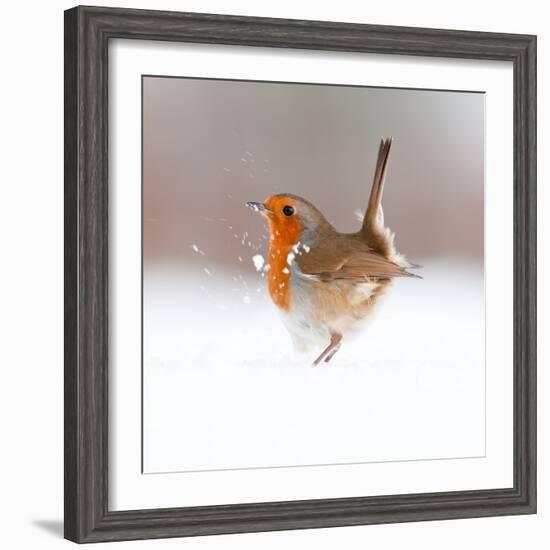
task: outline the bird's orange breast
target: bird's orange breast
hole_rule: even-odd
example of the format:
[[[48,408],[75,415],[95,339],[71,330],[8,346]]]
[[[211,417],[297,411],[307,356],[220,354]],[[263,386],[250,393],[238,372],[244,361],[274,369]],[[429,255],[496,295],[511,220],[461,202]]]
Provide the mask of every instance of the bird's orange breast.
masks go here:
[[[280,213],[285,205],[295,206],[293,198],[274,196],[265,201],[270,211],[268,218],[270,233],[270,246],[268,256],[268,261],[270,268],[267,275],[268,279],[268,289],[272,300],[276,306],[284,310],[288,310],[291,302],[290,272],[291,268],[290,262],[292,257],[294,247],[298,242],[303,232],[304,227],[297,215],[288,217]]]
[[[268,260],[270,268],[267,274],[268,280],[268,289],[272,300],[276,306],[286,311],[290,306],[291,297],[290,274],[290,266],[288,262],[289,255],[292,251],[292,246],[288,246],[278,245],[273,241],[270,247],[269,252]]]

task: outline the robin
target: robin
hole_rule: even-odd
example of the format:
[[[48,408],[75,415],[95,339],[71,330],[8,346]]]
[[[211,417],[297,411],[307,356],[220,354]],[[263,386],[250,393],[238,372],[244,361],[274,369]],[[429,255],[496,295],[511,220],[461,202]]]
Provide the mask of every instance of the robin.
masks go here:
[[[263,215],[268,221],[270,235],[267,271],[268,291],[273,302],[281,312],[283,320],[297,349],[303,351],[319,341],[328,344],[313,364],[330,361],[340,347],[343,338],[356,332],[373,311],[373,307],[385,293],[394,277],[419,277],[406,269],[416,266],[407,262],[395,249],[393,233],[385,227],[381,204],[389,154],[392,142],[390,138],[381,140],[371,192],[361,229],[355,233],[339,233],[312,203],[297,195],[286,193],[272,195],[263,203],[249,201],[246,205]]]

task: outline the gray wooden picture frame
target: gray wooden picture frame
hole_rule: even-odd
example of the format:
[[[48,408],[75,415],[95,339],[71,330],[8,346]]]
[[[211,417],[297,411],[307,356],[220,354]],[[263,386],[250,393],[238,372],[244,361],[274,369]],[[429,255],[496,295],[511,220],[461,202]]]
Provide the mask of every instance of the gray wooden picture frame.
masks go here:
[[[64,386],[65,408],[65,537],[77,543],[308,528],[536,513],[536,36],[230,16],[90,7],[77,7],[65,12],[65,159],[64,163],[65,231],[65,379]],[[257,46],[512,61],[514,80],[514,345],[513,487],[483,490],[260,503],[126,511],[108,511],[108,334],[109,328],[108,271],[108,45],[111,38]]]

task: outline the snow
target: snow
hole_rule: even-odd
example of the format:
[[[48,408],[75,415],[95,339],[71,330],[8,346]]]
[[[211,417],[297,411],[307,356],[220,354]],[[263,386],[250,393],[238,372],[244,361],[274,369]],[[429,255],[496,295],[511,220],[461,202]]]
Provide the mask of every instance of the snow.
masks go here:
[[[290,338],[266,292],[250,294],[247,289],[266,284],[251,267],[234,293],[230,290],[233,273],[221,264],[206,278],[199,264],[144,266],[144,471],[155,472],[404,460],[484,455],[485,443],[483,273],[478,266],[462,261],[423,259],[422,280],[396,280],[380,310],[355,341],[346,340],[330,364],[311,367],[315,354],[295,355]],[[209,292],[196,293],[199,284]]]
[[[256,271],[261,271],[264,265],[264,259],[262,255],[261,254],[257,254],[252,257],[252,260],[255,267]]]
[[[205,252],[199,248],[196,244],[192,244],[191,247],[193,250],[201,255],[205,255]]]

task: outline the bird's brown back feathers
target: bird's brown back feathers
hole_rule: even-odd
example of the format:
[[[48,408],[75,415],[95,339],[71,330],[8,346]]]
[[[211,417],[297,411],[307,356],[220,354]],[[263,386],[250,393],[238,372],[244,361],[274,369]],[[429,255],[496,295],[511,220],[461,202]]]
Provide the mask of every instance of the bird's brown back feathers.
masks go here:
[[[396,253],[393,244],[393,237],[389,230],[384,227],[381,206],[388,161],[392,140],[390,138],[381,140],[376,167],[367,208],[361,230],[352,234],[339,233],[331,226],[323,231],[309,253],[303,254],[296,260],[300,268],[305,274],[317,276],[322,280],[346,279],[350,280],[379,279],[387,279],[395,277],[417,277],[395,261]]]
[[[301,271],[306,274],[316,276],[322,280],[351,279],[363,280],[368,279],[386,279],[396,277],[408,277],[415,276],[402,267],[369,248],[361,234],[343,234],[335,231],[331,236],[327,235],[322,239],[306,253],[300,255],[295,259]]]

